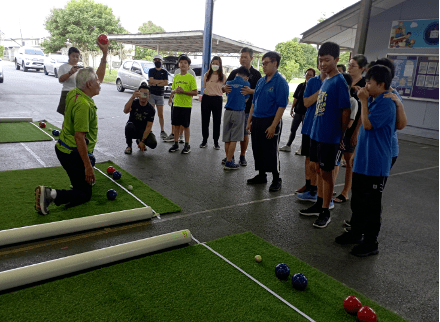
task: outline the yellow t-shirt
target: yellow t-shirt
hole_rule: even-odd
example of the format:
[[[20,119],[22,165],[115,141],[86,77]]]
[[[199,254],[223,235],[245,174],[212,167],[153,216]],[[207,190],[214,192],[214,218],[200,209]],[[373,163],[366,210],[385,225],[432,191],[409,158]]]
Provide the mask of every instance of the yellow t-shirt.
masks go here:
[[[187,73],[185,75],[177,74],[174,78],[172,86],[172,89],[177,89],[175,88],[181,87],[184,91],[189,92],[194,91],[192,90],[197,90],[197,86],[195,78],[191,74]],[[177,94],[177,92],[174,96],[174,106],[190,108],[192,107],[192,96],[187,95],[183,94]]]

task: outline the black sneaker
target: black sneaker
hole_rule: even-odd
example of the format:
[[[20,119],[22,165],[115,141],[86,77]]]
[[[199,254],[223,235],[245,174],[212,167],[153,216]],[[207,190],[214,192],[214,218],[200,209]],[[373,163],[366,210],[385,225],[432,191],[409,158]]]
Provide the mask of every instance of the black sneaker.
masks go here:
[[[247,162],[245,157],[244,155],[240,155],[240,159],[239,162],[240,166],[247,166]]]
[[[207,142],[202,142],[199,147],[202,148],[206,148],[207,146]]]
[[[49,210],[48,211],[48,207],[54,200],[51,196],[51,188],[43,186],[39,186],[35,188],[35,209],[40,213],[44,215],[48,214]]]
[[[187,154],[191,152],[190,145],[188,144],[186,145],[185,145],[181,153],[183,154]]]
[[[169,150],[169,152],[175,152],[179,150],[179,146],[177,144],[173,144],[173,145]]]
[[[222,163],[224,166],[225,162],[226,164],[227,158],[224,158],[223,160],[222,158]],[[233,155],[232,159],[232,161],[233,159],[235,164],[235,159]]]
[[[322,211],[319,215],[318,219],[313,223],[313,226],[317,228],[325,228],[330,222],[331,221],[330,214],[325,212],[326,211]]]
[[[220,147],[218,143],[214,143],[214,149],[216,150],[220,150]]]
[[[355,234],[351,232],[344,232],[343,234],[335,238],[335,242],[342,245],[349,244],[359,244],[362,242],[363,238],[363,236],[361,235]]]
[[[306,209],[304,209],[300,210],[300,214],[306,216],[319,216],[322,211],[322,206],[319,206],[315,203],[314,205]]]
[[[262,176],[259,175],[259,174],[252,178],[247,180],[247,184],[260,184],[267,183],[267,179],[266,175]]]
[[[272,181],[271,186],[270,184],[269,191],[271,192],[275,192],[280,190],[282,185],[282,179],[280,178],[276,181]]]
[[[353,255],[360,257],[364,257],[372,255],[377,255],[379,252],[378,247],[378,243],[376,242],[364,242],[354,247],[353,248],[350,253]]]

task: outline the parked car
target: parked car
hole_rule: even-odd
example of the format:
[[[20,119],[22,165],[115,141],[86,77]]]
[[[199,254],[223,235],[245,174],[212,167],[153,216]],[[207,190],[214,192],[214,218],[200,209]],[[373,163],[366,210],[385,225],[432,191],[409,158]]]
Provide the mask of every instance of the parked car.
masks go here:
[[[58,73],[59,67],[63,64],[67,63],[69,58],[67,55],[53,54],[48,54],[44,61],[44,74],[46,75],[50,74],[54,74],[55,77],[58,78]]]
[[[22,68],[25,73],[30,69],[34,69],[38,71],[42,70],[44,67],[44,55],[43,51],[39,48],[35,47],[21,47],[18,52],[14,59],[16,70]]]
[[[0,57],[0,83],[3,83],[4,81],[3,66],[2,60]]]
[[[140,60],[128,60],[123,62],[118,70],[116,82],[118,92],[122,92],[126,89],[137,90],[142,83],[148,84],[149,77],[148,73],[151,68],[155,68],[154,63],[150,61]],[[169,85],[164,87],[165,93],[165,97],[169,97],[171,93],[171,88],[174,76],[167,71],[168,77]]]
[[[193,69],[193,70],[196,75],[195,80],[196,78],[197,89],[199,94],[200,94],[202,85],[202,64],[197,64],[189,66]]]

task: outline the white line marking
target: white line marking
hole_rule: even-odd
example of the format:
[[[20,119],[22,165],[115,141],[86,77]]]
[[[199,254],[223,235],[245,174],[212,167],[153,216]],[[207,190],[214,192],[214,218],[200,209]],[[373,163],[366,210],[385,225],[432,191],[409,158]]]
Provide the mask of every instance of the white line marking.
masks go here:
[[[43,130],[35,124],[32,122],[28,122],[40,130],[47,135],[54,141],[55,141],[54,137],[53,137],[49,134]]]
[[[94,169],[98,170],[103,176],[111,180],[112,181],[121,188],[137,200],[146,207],[150,207],[146,204],[136,196],[133,194],[131,192],[107,175],[102,171],[96,167]],[[160,214],[159,214],[153,209],[152,208],[153,213],[160,219],[161,219]]]
[[[239,271],[263,288],[281,301],[288,306],[293,309],[298,313],[308,320],[312,322],[316,322],[314,320],[298,309],[286,300],[280,296],[260,282],[253,277],[237,266],[220,254],[205,244],[200,242],[192,235],[191,237],[197,244],[202,245],[212,252],[213,253],[225,261]]]
[[[439,166],[436,166],[432,167],[426,168],[414,170],[403,172],[398,173],[390,175],[390,177],[406,174],[422,171],[430,170],[434,169],[439,168]]]
[[[45,163],[39,158],[37,154],[36,154],[25,144],[21,142],[21,145],[36,159],[43,167],[47,167]]]

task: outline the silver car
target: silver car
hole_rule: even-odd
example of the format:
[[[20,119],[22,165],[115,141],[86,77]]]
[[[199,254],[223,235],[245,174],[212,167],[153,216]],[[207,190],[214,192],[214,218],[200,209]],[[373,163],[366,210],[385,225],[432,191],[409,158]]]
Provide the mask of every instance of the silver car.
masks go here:
[[[44,74],[46,75],[50,74],[54,74],[55,77],[58,78],[58,71],[60,66],[68,62],[69,58],[67,55],[54,54],[50,54],[45,58],[44,65]]]
[[[150,61],[138,60],[127,60],[119,67],[116,82],[118,92],[122,92],[126,89],[137,90],[141,84],[148,84],[149,77],[148,73],[151,68],[155,68],[154,63]],[[165,93],[165,97],[169,97],[171,92],[171,88],[173,80],[173,75],[167,71],[168,77],[169,85],[164,87]]]

